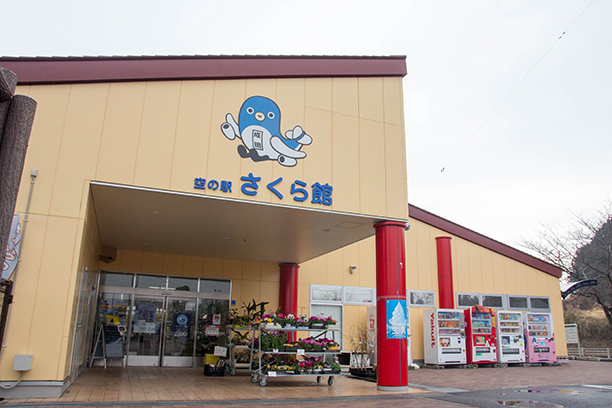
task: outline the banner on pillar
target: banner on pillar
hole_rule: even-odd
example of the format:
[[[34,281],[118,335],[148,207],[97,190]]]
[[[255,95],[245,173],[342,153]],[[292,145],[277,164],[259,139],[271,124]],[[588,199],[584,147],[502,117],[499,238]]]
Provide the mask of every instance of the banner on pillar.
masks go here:
[[[386,300],[387,322],[387,339],[407,339],[407,329],[406,306],[406,301],[399,299],[393,299],[391,300]]]
[[[13,217],[4,260],[2,272],[2,278],[8,280],[13,273],[19,261],[18,257],[21,240],[21,231],[20,218],[19,214],[15,214]]]

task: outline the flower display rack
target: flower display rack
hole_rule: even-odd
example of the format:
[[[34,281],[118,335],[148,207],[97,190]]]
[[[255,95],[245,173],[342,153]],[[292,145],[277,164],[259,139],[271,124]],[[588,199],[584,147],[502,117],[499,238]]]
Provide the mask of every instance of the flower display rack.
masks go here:
[[[335,342],[335,332],[340,329],[297,327],[275,327],[271,328],[264,325],[253,326],[253,332],[251,344],[251,357],[250,361],[251,379],[252,383],[259,383],[262,387],[267,385],[268,378],[291,376],[298,377],[316,377],[317,384],[321,382],[324,377],[328,377],[328,386],[333,385],[335,376],[341,375],[339,365],[335,363],[330,367],[321,360],[327,355],[338,355],[340,351]],[[282,347],[279,341],[278,346],[270,349],[265,347],[271,343],[268,342],[262,346],[267,336],[278,336],[285,339],[284,333],[297,332],[318,332],[316,336],[304,340],[299,344],[306,346],[312,345],[312,348]],[[320,348],[321,345],[336,344],[335,349]],[[294,360],[291,364],[287,364],[287,358]],[[333,338],[327,339],[328,332]]]
[[[248,344],[234,344],[234,337],[242,338],[246,337],[241,334],[245,332],[250,332],[254,329],[250,326],[240,326],[228,325],[227,328],[228,338],[227,342],[228,346],[228,351],[225,369],[226,374],[230,374],[232,376],[236,376],[236,370],[240,368],[248,369],[250,366],[249,362],[241,363],[237,361],[240,354],[250,352],[252,340],[249,341]]]

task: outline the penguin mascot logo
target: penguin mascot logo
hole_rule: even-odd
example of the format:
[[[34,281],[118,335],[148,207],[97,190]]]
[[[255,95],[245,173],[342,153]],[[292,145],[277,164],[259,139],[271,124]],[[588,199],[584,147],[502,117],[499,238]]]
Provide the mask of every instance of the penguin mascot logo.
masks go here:
[[[239,154],[243,158],[249,157],[254,161],[275,160],[283,166],[292,167],[297,164],[297,160],[306,157],[306,153],[301,151],[302,146],[312,144],[312,138],[304,132],[300,126],[296,126],[291,130],[286,131],[284,137],[280,132],[280,110],[276,103],[268,98],[260,96],[254,96],[247,99],[243,104],[240,110],[238,124],[230,112],[226,116],[226,121],[221,126],[222,133],[230,140],[237,138],[241,139],[243,144],[239,145],[237,149]]]

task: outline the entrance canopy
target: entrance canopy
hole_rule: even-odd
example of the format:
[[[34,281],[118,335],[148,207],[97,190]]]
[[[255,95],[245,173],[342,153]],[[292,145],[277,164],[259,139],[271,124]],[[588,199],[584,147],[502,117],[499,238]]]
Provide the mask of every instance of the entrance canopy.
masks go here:
[[[101,244],[120,249],[242,260],[299,264],[374,235],[374,224],[383,221],[407,221],[354,214],[245,201],[241,200],[91,181],[91,190],[100,233]]]

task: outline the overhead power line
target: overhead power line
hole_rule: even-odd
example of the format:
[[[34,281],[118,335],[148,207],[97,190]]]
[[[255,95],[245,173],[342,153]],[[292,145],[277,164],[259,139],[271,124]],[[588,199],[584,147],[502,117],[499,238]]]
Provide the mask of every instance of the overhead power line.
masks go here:
[[[416,198],[420,197],[421,194],[426,191],[429,186],[435,181],[440,174],[445,172],[446,167],[455,159],[464,148],[474,137],[480,130],[499,109],[514,92],[555,46],[576,22],[593,3],[596,0],[592,0],[572,22],[553,43],[536,62],[494,109],[481,124],[462,145],[448,161],[443,165],[441,169],[422,190]]]

